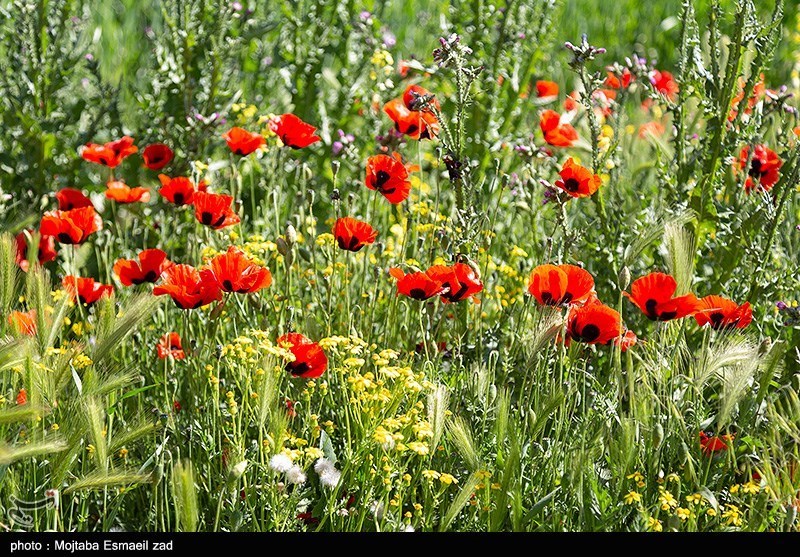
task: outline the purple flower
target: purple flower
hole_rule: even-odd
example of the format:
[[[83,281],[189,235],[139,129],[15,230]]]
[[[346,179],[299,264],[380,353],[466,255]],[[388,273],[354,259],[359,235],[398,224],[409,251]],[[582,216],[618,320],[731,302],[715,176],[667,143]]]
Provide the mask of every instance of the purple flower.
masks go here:
[[[362,11],[359,15],[360,20],[365,22],[369,20],[372,14],[368,11]]]
[[[782,301],[778,301],[776,304],[776,308],[779,310],[786,310],[789,306],[785,303]]]
[[[396,38],[394,34],[389,30],[384,28],[382,35],[382,40],[384,47],[389,48],[393,48],[396,44]]]
[[[242,7],[243,7],[241,3],[239,2],[235,2],[232,4],[232,8],[236,11],[241,11]]]

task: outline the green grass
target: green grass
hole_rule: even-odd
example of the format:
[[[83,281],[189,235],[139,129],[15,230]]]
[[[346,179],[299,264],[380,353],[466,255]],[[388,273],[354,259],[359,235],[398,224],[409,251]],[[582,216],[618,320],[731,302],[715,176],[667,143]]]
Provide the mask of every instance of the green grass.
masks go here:
[[[800,163],[793,99],[759,97],[750,110],[729,116],[741,80],[748,98],[762,72],[768,89],[795,94],[796,2],[771,21],[773,4],[725,1],[710,24],[711,3],[550,0],[452,2],[288,1],[244,4],[245,15],[229,2],[161,0],[96,2],[1,2],[0,43],[0,180],[0,527],[11,530],[352,531],[658,531],[797,530],[800,442],[797,276]],[[124,287],[112,267],[148,248],[162,248],[173,262],[203,267],[233,245],[271,272],[271,285],[252,294],[226,293],[200,309],[182,310],[147,284]],[[639,339],[631,348],[588,343],[591,331],[571,323],[576,308],[541,306],[529,291],[532,270],[543,264],[578,264],[593,276],[595,293]],[[625,296],[634,280],[657,270],[675,276],[679,294],[716,295],[753,306],[753,322],[743,329],[700,327],[693,317],[653,322]],[[56,260],[22,271],[12,235],[37,226],[63,187],[82,188],[102,214],[103,228],[77,247],[58,243]],[[586,94],[571,117],[580,141],[569,147],[548,146],[539,124],[542,109],[563,111],[568,92],[602,88],[607,67],[635,53],[649,62],[606,112]],[[393,274],[459,263],[472,267],[484,287],[473,299],[449,303],[438,295],[422,302],[400,294]],[[192,207],[177,207],[160,196],[159,172],[208,182],[211,192],[231,194],[240,223],[217,230],[200,224]],[[434,140],[393,139],[383,106],[414,82],[435,93],[442,132]],[[395,205],[364,185],[366,160],[379,153],[398,153],[413,169],[409,199]],[[744,146],[767,145],[782,161],[776,181],[747,194],[744,173],[733,168]],[[290,356],[277,337],[296,331],[319,343],[328,364],[320,378],[293,377]],[[267,125],[271,115],[291,112],[317,127],[321,141],[301,150],[282,147]],[[141,149],[113,171],[80,158],[78,147],[128,134]],[[368,221],[380,235],[356,254],[339,248],[330,227],[345,215]],[[602,180],[596,194],[574,199],[553,185],[570,156]],[[114,295],[91,305],[74,302],[61,283],[65,275],[87,276],[114,287]],[[267,148],[243,157],[231,153],[221,135],[235,125],[265,135]],[[122,205],[103,196],[110,177],[152,190],[150,202]],[[156,140],[172,146],[176,158],[161,172],[143,167],[140,150]],[[654,89],[647,74],[655,68],[672,71],[681,92],[670,100]],[[60,492],[59,507],[41,505],[25,523],[14,513],[13,500],[42,501],[51,489]],[[157,358],[158,339],[170,331],[180,334],[185,359]],[[576,60],[563,43],[580,44],[580,34],[607,52]],[[9,323],[12,311],[36,310],[34,335]],[[557,81],[558,100],[536,99],[536,80]],[[702,448],[700,433],[727,440],[712,454]],[[398,73],[398,62],[414,59],[407,77]]]

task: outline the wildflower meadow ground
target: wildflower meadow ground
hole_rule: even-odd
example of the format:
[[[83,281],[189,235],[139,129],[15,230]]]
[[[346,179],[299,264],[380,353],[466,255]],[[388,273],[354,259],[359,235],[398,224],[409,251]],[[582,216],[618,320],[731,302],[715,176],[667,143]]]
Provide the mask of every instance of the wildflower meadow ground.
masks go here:
[[[800,502],[800,177],[800,12],[794,0],[672,0],[645,5],[634,0],[430,0],[426,1],[0,0],[0,528],[7,531],[797,531]]]

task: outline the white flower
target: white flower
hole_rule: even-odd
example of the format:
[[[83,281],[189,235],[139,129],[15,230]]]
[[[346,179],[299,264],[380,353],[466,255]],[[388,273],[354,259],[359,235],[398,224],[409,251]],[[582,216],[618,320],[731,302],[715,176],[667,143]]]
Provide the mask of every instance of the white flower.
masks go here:
[[[291,458],[283,453],[280,453],[273,456],[270,460],[269,464],[272,469],[278,472],[287,473],[292,467],[293,463]]]
[[[403,532],[415,532],[415,530],[413,526],[409,524],[407,525],[406,525],[400,530]]]
[[[298,465],[293,465],[286,473],[286,478],[289,483],[294,484],[304,484],[306,481],[306,476],[302,469]]]
[[[341,516],[345,517],[349,515],[349,510],[345,508],[342,508],[337,510],[337,514],[340,516]]]
[[[317,460],[314,466],[314,469],[320,476],[326,472],[331,470],[335,470],[335,465],[331,461],[326,458],[322,457]]]
[[[341,472],[335,468],[331,468],[327,470],[324,470],[320,475],[320,480],[323,485],[327,487],[332,488],[336,487],[341,477]]]

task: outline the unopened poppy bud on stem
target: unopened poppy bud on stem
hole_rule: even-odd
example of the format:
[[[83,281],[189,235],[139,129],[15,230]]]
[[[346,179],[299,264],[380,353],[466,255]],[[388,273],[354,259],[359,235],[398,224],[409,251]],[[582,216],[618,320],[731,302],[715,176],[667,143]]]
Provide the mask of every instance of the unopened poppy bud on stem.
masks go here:
[[[290,247],[297,242],[297,231],[291,223],[287,223],[286,230],[285,234],[286,240]]]
[[[623,266],[618,276],[618,284],[621,290],[626,290],[630,284],[631,276],[630,270],[627,266]]]
[[[282,237],[278,237],[276,240],[276,246],[279,253],[285,257],[290,251],[290,247],[286,240]]]

